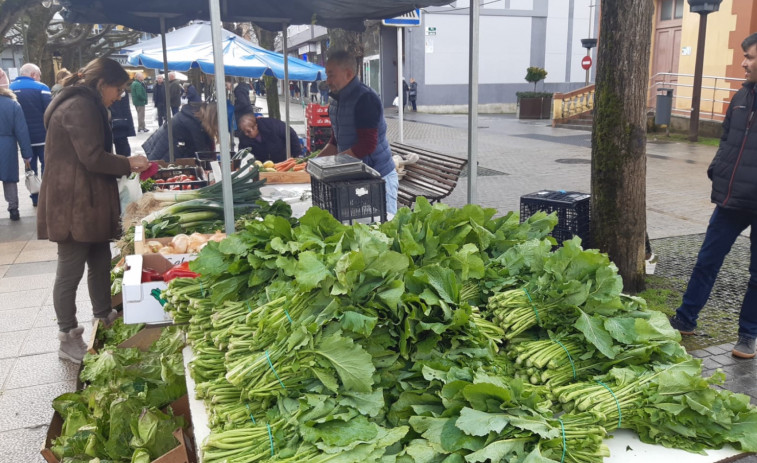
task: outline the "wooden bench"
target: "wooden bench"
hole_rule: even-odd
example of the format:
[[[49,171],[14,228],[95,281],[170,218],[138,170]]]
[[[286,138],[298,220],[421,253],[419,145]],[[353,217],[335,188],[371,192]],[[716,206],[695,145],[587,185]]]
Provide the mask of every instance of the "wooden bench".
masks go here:
[[[404,167],[405,176],[399,180],[398,202],[400,206],[412,207],[417,197],[424,196],[432,203],[437,202],[446,197],[453,191],[456,186],[461,173],[467,164],[467,160],[450,156],[413,146],[393,142],[389,144],[393,155],[399,155],[405,157],[413,152],[419,156],[417,163],[407,164]]]

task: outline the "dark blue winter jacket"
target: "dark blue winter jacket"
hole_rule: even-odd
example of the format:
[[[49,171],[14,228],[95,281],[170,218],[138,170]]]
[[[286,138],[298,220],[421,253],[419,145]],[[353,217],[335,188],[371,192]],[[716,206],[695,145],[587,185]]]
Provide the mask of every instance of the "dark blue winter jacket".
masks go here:
[[[0,182],[19,182],[19,162],[18,149],[20,145],[22,157],[26,159],[31,159],[33,155],[25,119],[20,105],[12,98],[13,94],[2,95],[6,90],[0,90]]]
[[[48,86],[29,77],[25,76],[20,76],[10,83],[9,87],[16,95],[17,101],[22,107],[27,125],[32,146],[44,146],[46,135],[46,130],[44,126],[44,114],[51,100],[51,93]]]

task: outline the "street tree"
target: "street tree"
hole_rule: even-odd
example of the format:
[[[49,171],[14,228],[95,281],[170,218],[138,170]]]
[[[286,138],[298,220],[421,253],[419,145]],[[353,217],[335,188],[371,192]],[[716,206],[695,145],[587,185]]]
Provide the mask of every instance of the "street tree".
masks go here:
[[[278,79],[273,76],[264,76],[263,80],[265,84],[265,92],[268,109],[268,117],[281,120],[281,116],[280,105],[278,95]],[[275,44],[278,32],[267,30],[256,24],[252,24],[252,28],[258,40],[258,44],[263,48],[268,50],[275,51]],[[288,89],[283,90],[288,92]]]
[[[357,76],[362,79],[362,65],[364,54],[364,49],[363,34],[359,32],[336,28],[329,28],[328,32],[330,49],[344,50],[354,56],[356,61]]]
[[[644,288],[644,245],[646,226],[646,107],[648,73],[654,5],[652,0],[604,0],[602,4],[601,24],[598,51],[592,146],[591,182],[592,204],[591,236],[594,246],[607,253],[616,264],[623,279],[626,291],[637,292]]]

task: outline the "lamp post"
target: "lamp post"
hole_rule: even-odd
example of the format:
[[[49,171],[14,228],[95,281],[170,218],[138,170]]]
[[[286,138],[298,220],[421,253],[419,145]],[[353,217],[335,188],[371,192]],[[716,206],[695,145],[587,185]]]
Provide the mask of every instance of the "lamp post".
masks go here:
[[[699,120],[700,110],[701,92],[704,54],[707,20],[707,14],[718,11],[722,0],[688,0],[691,12],[700,14],[700,18],[695,69],[693,86],[692,103],[690,118],[689,140],[693,142],[698,141]]]
[[[596,47],[598,40],[595,38],[588,38],[584,39],[581,39],[582,46],[587,49],[587,57],[589,57],[588,61],[589,65],[588,66],[584,66],[586,70],[586,80],[585,85],[588,86],[590,81],[591,53],[592,48]]]

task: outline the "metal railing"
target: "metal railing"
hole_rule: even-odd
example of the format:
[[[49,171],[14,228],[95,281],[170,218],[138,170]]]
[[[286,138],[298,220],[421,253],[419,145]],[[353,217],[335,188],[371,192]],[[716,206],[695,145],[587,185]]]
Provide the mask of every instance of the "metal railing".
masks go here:
[[[728,83],[733,82],[741,83],[745,79],[720,76],[703,76],[702,81],[700,107],[700,119],[716,121],[722,121],[733,93],[737,92],[738,88],[731,88]],[[693,74],[670,73],[658,73],[650,78],[647,107],[651,109],[656,108],[656,97],[660,88],[673,88],[672,114],[687,117],[691,114],[690,102],[693,98],[689,95],[680,95],[678,89],[693,88]],[[676,103],[682,100],[689,100],[689,108],[681,108]]]

